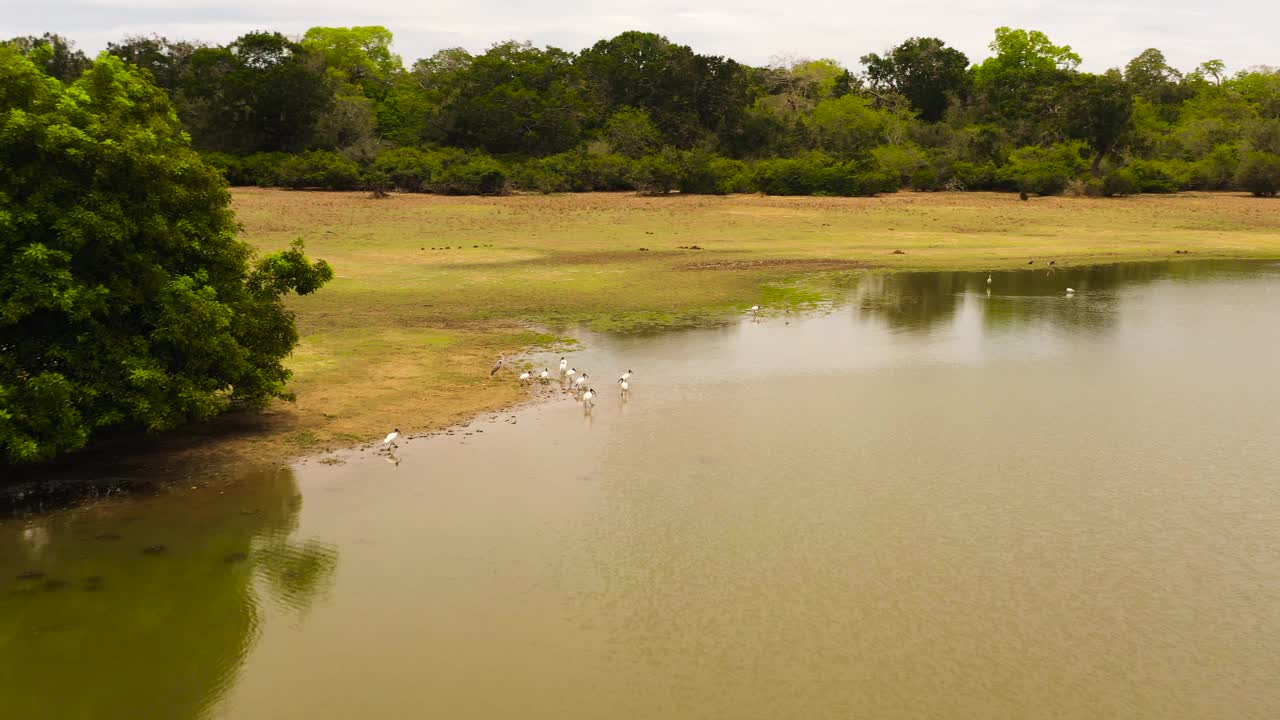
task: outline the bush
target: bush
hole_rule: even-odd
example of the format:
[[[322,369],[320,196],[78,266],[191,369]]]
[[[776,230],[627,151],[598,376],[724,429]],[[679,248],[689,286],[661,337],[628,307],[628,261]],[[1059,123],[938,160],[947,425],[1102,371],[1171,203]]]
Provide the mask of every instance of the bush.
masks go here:
[[[293,156],[286,153],[260,153],[244,156],[238,156],[225,153],[209,152],[201,154],[205,163],[218,169],[232,186],[257,186],[264,187],[278,185],[279,167]]]
[[[679,175],[677,185],[681,193],[722,195],[737,192],[745,192],[751,190],[745,164],[740,161],[724,158],[702,151],[685,151],[680,153],[678,161]]]
[[[367,173],[369,177],[385,177],[398,189],[409,192],[428,192],[457,195],[488,194],[503,194],[509,190],[508,171],[502,163],[487,155],[451,148],[428,150],[413,148],[398,148],[384,151],[374,159]]]
[[[355,163],[334,151],[314,150],[288,159],[280,165],[278,179],[280,185],[293,189],[312,188],[320,188],[330,190],[349,190],[357,188],[360,184],[360,167]]]
[[[910,145],[885,145],[871,149],[871,154],[880,170],[897,175],[899,186],[908,184],[917,172],[927,167],[928,159],[920,149]]]
[[[632,179],[636,171],[635,162],[621,155],[592,153],[584,147],[574,150],[542,158],[532,159],[526,162],[514,173],[513,180],[516,186],[522,189],[539,191],[545,193],[632,190],[636,187]]]
[[[870,169],[858,162],[837,163],[819,152],[800,157],[759,161],[756,165],[753,177],[756,188],[765,194],[776,195],[870,196],[885,192],[895,192],[898,188],[898,177],[896,173],[879,169]]]
[[[1233,144],[1222,144],[1217,146],[1208,154],[1195,163],[1191,168],[1188,187],[1199,190],[1222,190],[1230,188],[1235,184],[1235,177],[1239,166],[1240,158],[1239,148]]]
[[[1015,189],[1040,195],[1053,195],[1062,193],[1070,181],[1082,175],[1088,166],[1083,156],[1084,143],[1070,142],[1047,147],[1029,146],[1013,151],[1006,165],[1001,168],[998,174],[999,179],[1012,185]]]
[[[509,180],[507,170],[501,162],[486,155],[473,155],[445,165],[432,179],[428,187],[432,192],[451,195],[482,195],[505,194],[509,191]]]
[[[415,148],[394,148],[380,153],[370,165],[369,172],[385,176],[395,188],[408,192],[423,192],[434,176],[442,167],[442,161],[438,153],[434,154]]]
[[[1191,169],[1188,163],[1175,160],[1135,160],[1128,165],[1135,179],[1138,193],[1172,193],[1190,186]]]
[[[670,147],[663,149],[660,153],[649,155],[641,159],[635,164],[631,179],[639,192],[652,195],[666,194],[677,188],[681,177],[681,154]]]
[[[1131,169],[1125,167],[1111,170],[1103,178],[1101,190],[1103,196],[1108,197],[1131,195],[1140,192],[1138,180],[1135,174]]]
[[[952,190],[990,190],[995,189],[999,186],[998,171],[995,165],[989,161],[981,164],[965,161],[958,161],[950,164],[949,175],[945,181],[944,188]]]
[[[1280,191],[1280,155],[1260,152],[1251,152],[1245,155],[1240,165],[1236,177],[1236,182],[1238,186],[1259,197],[1275,197]]]
[[[916,191],[932,192],[945,189],[947,182],[944,171],[933,165],[926,165],[915,170],[907,182],[909,188]]]

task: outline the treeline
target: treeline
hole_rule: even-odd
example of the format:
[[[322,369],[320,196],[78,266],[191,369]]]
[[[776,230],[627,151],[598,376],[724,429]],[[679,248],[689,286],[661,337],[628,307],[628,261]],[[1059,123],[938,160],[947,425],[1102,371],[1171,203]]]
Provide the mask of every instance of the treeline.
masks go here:
[[[1280,70],[1263,67],[1230,73],[1214,59],[1186,73],[1169,66],[1161,52],[1150,48],[1120,68],[1097,74],[1079,71],[1080,56],[1037,31],[997,28],[989,57],[977,63],[937,38],[912,38],[883,52],[864,55],[858,73],[831,60],[785,59],[760,68],[701,53],[652,33],[627,32],[576,53],[509,41],[476,56],[454,47],[406,66],[391,50],[392,34],[383,27],[314,28],[298,39],[271,32],[249,33],[222,47],[138,36],[110,44],[106,51],[142,69],[169,94],[192,144],[234,184],[337,189],[365,188],[460,194],[542,191],[635,190],[647,192],[867,195],[907,188],[915,190],[984,190],[1119,195],[1187,190],[1247,190],[1262,197],[1280,191]],[[69,83],[91,63],[64,38],[47,35],[8,40],[52,76]]]

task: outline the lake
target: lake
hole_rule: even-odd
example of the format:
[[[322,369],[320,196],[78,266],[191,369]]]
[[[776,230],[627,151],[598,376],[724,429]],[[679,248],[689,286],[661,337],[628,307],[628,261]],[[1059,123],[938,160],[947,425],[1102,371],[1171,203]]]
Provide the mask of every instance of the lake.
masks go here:
[[[571,396],[540,386],[539,401],[427,437],[410,438],[389,458],[371,447],[239,474],[174,478],[174,487],[49,512],[15,511],[0,519],[0,718],[782,718],[1280,718],[1280,263],[1188,262],[997,273],[866,274],[837,275],[838,301],[801,307],[775,304],[723,327],[624,337],[583,333],[568,362],[589,373],[600,398],[589,413]],[[627,368],[634,370],[628,398],[614,381]],[[536,366],[555,369],[558,356],[536,357]]]

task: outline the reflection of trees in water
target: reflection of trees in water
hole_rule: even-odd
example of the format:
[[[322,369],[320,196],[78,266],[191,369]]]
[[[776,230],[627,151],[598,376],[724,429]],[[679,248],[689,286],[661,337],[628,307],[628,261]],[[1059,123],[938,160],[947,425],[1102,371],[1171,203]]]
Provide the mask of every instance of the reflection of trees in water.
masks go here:
[[[183,494],[133,501],[0,524],[0,698],[6,717],[25,718],[197,718],[207,715],[233,681],[254,640],[264,611],[252,579],[262,577],[261,585],[280,607],[304,610],[327,585],[336,566],[336,550],[320,542],[291,540],[302,504],[291,469],[253,475],[221,495]],[[42,572],[44,576],[16,579],[23,572]]]
[[[863,275],[851,289],[855,306],[863,316],[881,319],[896,331],[924,333],[953,320],[970,295],[985,299],[976,305],[985,328],[994,329],[1032,323],[1045,323],[1086,332],[1101,332],[1114,328],[1119,316],[1119,290],[1167,280],[1179,281],[1200,280],[1257,273],[1262,269],[1258,263],[1217,261],[1187,262],[1129,263],[1102,266],[1070,267],[1040,265],[1038,269],[994,273],[991,298],[986,298],[986,272],[936,272]],[[1077,297],[1061,302],[1028,302],[1036,298],[1063,298],[1067,287],[1077,290]]]

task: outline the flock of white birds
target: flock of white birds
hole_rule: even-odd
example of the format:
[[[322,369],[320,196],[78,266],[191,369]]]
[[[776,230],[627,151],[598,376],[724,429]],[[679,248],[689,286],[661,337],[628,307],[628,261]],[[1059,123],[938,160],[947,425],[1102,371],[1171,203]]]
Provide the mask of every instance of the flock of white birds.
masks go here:
[[[584,412],[590,413],[598,393],[589,385],[589,376],[585,371],[580,373],[576,368],[569,366],[566,357],[561,357],[559,363],[559,377],[561,384],[583,402]],[[521,372],[518,377],[521,384],[536,381],[545,384],[551,381],[551,372],[547,367],[538,372],[527,370]],[[397,427],[385,437],[382,444],[383,448],[392,449],[397,448],[397,441],[403,436]],[[629,393],[632,371],[628,369],[619,378],[617,382],[624,397]],[[491,377],[506,366],[506,359],[503,353],[490,369]],[[761,309],[760,305],[752,305],[748,312],[755,318]],[[990,295],[990,287],[993,281],[993,276],[989,274],[986,281],[988,287],[987,294]],[[1076,291],[1069,286],[1066,290],[1067,297],[1072,297]]]
[[[589,376],[585,371],[580,373],[575,367],[570,367],[566,357],[561,357],[559,364],[559,380],[561,385],[583,402],[584,412],[589,413],[594,406],[597,393],[589,384]],[[551,372],[547,367],[538,372],[527,370],[521,372],[517,378],[523,384],[536,380],[544,385],[551,381]],[[382,442],[382,448],[389,451],[398,448],[398,441],[403,437],[399,427],[387,434]],[[622,396],[627,397],[630,391],[630,379],[634,371],[628,369],[616,380]],[[491,377],[507,365],[505,355],[501,355],[489,371]],[[754,312],[759,307],[753,307]]]

